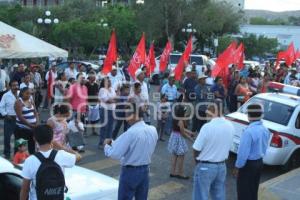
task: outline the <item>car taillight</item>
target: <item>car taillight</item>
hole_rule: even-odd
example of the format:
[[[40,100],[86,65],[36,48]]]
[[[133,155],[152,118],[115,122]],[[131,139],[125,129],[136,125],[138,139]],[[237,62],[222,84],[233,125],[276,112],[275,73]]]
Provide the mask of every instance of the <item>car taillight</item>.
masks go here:
[[[273,136],[272,137],[270,146],[273,147],[277,148],[281,148],[282,146],[282,138],[277,134],[279,133],[273,133]]]

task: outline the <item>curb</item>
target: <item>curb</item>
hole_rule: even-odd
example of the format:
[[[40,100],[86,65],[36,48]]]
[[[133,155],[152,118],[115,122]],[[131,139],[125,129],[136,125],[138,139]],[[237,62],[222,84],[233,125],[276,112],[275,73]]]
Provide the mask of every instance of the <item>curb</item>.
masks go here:
[[[299,175],[300,178],[300,168],[299,168],[279,176],[263,183],[259,185],[258,198],[260,200],[282,200],[282,198],[280,196],[285,193],[284,192],[280,195],[272,191],[272,189],[278,189],[278,185],[283,182],[298,175]],[[300,193],[299,195],[299,200],[300,198]],[[299,181],[300,183],[300,179],[299,177]],[[288,190],[287,192],[289,192]]]

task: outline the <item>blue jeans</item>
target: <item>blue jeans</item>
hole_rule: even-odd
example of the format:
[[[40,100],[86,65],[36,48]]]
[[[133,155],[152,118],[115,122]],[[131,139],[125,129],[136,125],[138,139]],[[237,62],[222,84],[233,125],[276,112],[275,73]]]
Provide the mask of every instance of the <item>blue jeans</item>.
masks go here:
[[[12,136],[15,130],[16,124],[16,120],[14,119],[5,117],[4,122],[4,154],[6,158],[10,158],[11,148],[10,144],[11,140],[11,136]]]
[[[147,200],[149,185],[149,169],[148,165],[144,165],[146,166],[135,167],[131,168],[123,166],[121,172],[119,184],[118,195],[118,200],[132,200],[134,196],[136,200]]]
[[[112,138],[112,135],[114,123],[113,111],[111,110],[104,109],[103,107],[100,107],[100,122],[101,126],[100,131],[100,138],[99,145],[102,145],[105,139],[110,138]]]
[[[194,174],[193,196],[193,200],[208,200],[210,195],[212,200],[225,200],[226,197],[225,192],[226,168],[226,167],[225,163],[221,164],[216,164],[198,163],[195,169]]]

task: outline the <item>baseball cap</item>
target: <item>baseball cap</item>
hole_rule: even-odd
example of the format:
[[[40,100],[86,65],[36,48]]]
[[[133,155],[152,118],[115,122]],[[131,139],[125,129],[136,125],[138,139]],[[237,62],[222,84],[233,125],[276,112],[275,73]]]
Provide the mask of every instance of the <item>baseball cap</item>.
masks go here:
[[[135,76],[136,78],[141,74],[145,72],[141,71],[143,70],[139,68],[135,73]]]
[[[117,68],[114,64],[112,67],[112,70],[117,70]]]
[[[18,139],[15,141],[15,147],[17,148],[22,145],[26,145],[27,144],[27,140],[26,140],[22,138]]]

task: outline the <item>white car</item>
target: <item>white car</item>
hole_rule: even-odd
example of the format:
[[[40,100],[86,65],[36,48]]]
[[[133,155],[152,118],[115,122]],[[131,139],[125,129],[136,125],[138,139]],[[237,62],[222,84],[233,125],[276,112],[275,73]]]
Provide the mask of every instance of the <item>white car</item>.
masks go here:
[[[286,86],[282,84],[273,82],[272,85],[286,93],[278,93],[280,92],[258,94],[250,99],[236,112],[226,115],[226,119],[231,121],[235,128],[235,132],[233,144],[230,150],[234,153],[237,153],[240,142],[241,135],[249,123],[246,112],[248,105],[252,103],[260,103],[264,109],[263,124],[269,129],[272,134],[266,154],[263,159],[264,163],[268,165],[281,165],[286,170],[295,168],[296,167],[300,167],[300,97],[294,94],[300,94],[300,89],[292,86]]]
[[[65,199],[72,200],[116,200],[118,195],[118,181],[112,178],[97,172],[90,170],[77,166],[71,168],[65,168],[65,174],[66,186],[68,187],[68,191],[65,195]],[[1,199],[7,199],[12,200],[19,199],[19,196],[22,182],[21,171],[18,166],[16,167],[4,158],[0,157],[0,195]]]
[[[189,62],[191,65],[194,61],[196,64],[196,70],[198,75],[203,73],[205,71],[206,65],[206,64],[210,64],[210,65],[214,64],[214,61],[213,60],[209,60],[205,55],[192,54],[191,53]],[[177,65],[182,54],[183,53],[174,52],[170,54],[167,69],[169,71],[173,71]],[[153,73],[151,73],[151,78],[152,82],[159,84],[160,73],[159,69],[160,63],[160,56],[159,56],[155,58],[156,66]]]

